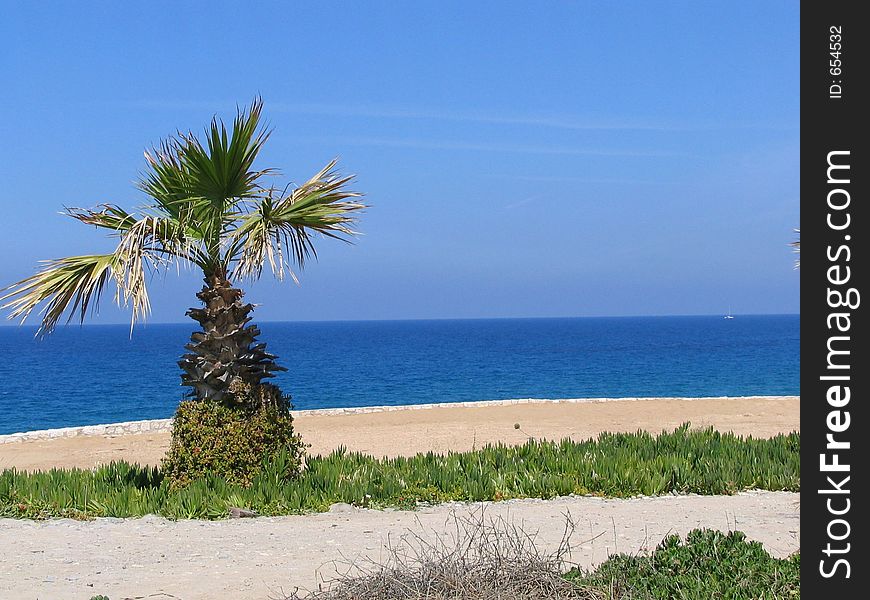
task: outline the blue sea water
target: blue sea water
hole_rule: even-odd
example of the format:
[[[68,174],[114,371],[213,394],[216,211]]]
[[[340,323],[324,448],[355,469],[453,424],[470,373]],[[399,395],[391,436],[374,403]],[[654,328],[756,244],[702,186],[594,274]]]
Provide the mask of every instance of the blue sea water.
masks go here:
[[[274,381],[293,396],[294,408],[305,409],[520,398],[799,395],[799,315],[766,316],[663,317],[261,323],[262,339],[288,370]],[[33,327],[0,327],[0,434],[37,429],[170,417],[184,394],[176,364],[195,324],[138,325],[130,338],[128,325],[63,327],[44,340],[35,340]]]

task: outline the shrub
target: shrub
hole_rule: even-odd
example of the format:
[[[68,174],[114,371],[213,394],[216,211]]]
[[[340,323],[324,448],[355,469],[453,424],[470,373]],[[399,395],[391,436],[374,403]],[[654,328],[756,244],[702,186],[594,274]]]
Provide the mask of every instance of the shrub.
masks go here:
[[[277,455],[283,455],[281,463],[284,467],[283,479],[292,479],[300,472],[304,444],[294,430],[289,401],[275,386],[268,384],[253,386],[240,384],[233,387],[234,405],[229,405],[195,399],[184,401],[179,405],[174,420],[170,448],[162,466],[164,474],[174,487],[183,486],[195,480],[208,477],[217,477],[231,484],[248,486],[256,475],[262,471],[264,463],[271,463]]]
[[[723,533],[719,531],[697,529],[690,532],[684,542],[677,534],[666,537],[652,554],[636,556],[624,555],[613,556],[591,573],[569,572],[566,577],[581,586],[610,590],[613,598],[628,598],[639,600],[669,600],[675,598],[690,600],[706,600],[712,598],[735,600],[780,600],[800,597],[800,556],[795,555],[787,559],[778,559],[770,556],[758,542],[749,542],[742,532]]]

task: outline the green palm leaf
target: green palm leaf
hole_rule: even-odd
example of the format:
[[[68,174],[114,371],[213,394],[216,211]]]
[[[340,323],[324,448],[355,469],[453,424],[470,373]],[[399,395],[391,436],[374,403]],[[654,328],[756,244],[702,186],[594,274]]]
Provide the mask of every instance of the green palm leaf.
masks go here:
[[[196,250],[185,243],[176,222],[170,218],[147,216],[137,220],[122,211],[88,211],[80,209],[72,209],[71,215],[82,221],[118,230],[120,239],[115,251],[109,254],[77,256],[45,261],[39,272],[0,291],[9,292],[0,297],[0,302],[7,301],[2,307],[11,311],[10,318],[21,318],[23,322],[39,304],[46,302],[39,336],[52,331],[65,311],[69,310],[68,323],[77,315],[82,323],[90,310],[94,312],[107,282],[112,279],[116,284],[116,303],[132,307],[132,323],[145,316],[151,310],[146,285],[146,270],[154,271],[171,259],[182,257],[192,260],[190,253]]]
[[[233,242],[229,252],[231,260],[237,261],[234,276],[259,278],[264,265],[268,262],[275,276],[282,279],[286,270],[296,282],[296,276],[288,264],[288,260],[303,269],[307,258],[317,255],[311,236],[316,233],[344,241],[357,234],[350,228],[356,220],[355,213],[365,208],[365,204],[352,200],[362,195],[346,188],[354,176],[342,176],[334,172],[337,160],[333,160],[310,179],[289,194],[275,199],[272,189],[261,199],[252,212],[240,218],[240,224],[233,234]]]
[[[271,132],[259,127],[262,108],[262,102],[258,97],[247,112],[239,111],[234,121],[232,135],[228,135],[225,125],[215,118],[206,134],[206,147],[191,134],[183,135],[179,156],[192,181],[192,195],[200,196],[208,200],[216,210],[223,212],[227,209],[226,202],[253,197],[260,190],[259,181],[262,176],[272,173],[273,169],[253,170],[253,164]]]
[[[108,204],[103,204],[93,209],[88,209],[69,207],[65,208],[65,214],[86,224],[117,231],[124,231],[135,225],[136,219],[123,209],[117,206]]]
[[[0,301],[10,300],[2,307],[11,311],[10,318],[21,318],[22,324],[40,302],[48,302],[43,311],[43,319],[38,334],[42,335],[51,332],[67,308],[71,308],[68,322],[78,312],[83,321],[90,307],[93,310],[107,282],[116,275],[115,255],[111,254],[77,256],[45,261],[42,269],[37,273],[4,289],[12,291],[1,297]]]

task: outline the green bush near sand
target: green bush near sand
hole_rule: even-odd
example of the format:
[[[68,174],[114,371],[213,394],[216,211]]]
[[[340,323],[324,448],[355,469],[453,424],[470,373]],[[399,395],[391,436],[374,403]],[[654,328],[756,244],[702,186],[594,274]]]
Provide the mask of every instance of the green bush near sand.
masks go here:
[[[640,600],[670,600],[676,598],[690,600],[706,600],[712,598],[739,600],[775,600],[800,598],[800,555],[796,554],[787,559],[778,559],[769,555],[760,543],[747,541],[743,532],[724,533],[712,530],[692,530],[684,540],[675,535],[669,536],[649,555],[616,555],[590,572],[571,571],[565,577],[583,590],[600,590],[602,595],[593,597],[611,600],[625,599]]]
[[[191,481],[211,475],[235,484],[248,485],[262,468],[263,457],[270,456],[283,452],[286,466],[285,479],[292,479],[299,474],[304,450],[301,438],[295,433],[288,398],[283,396],[277,387],[261,384],[255,387],[246,385],[246,396],[260,395],[256,402],[246,397],[247,403],[237,407],[228,407],[220,403],[197,400],[182,401],[175,414],[169,451],[161,466],[164,475],[175,488],[186,485]]]
[[[520,447],[492,446],[469,452],[380,459],[339,450],[327,456],[309,457],[301,475],[292,481],[285,478],[291,455],[279,455],[269,461],[247,487],[232,485],[212,476],[196,480],[180,490],[172,488],[159,469],[118,462],[89,471],[76,469],[28,473],[5,469],[0,476],[0,516],[28,518],[71,517],[136,517],[154,513],[170,518],[225,518],[232,507],[250,509],[263,516],[327,510],[332,503],[343,502],[361,506],[411,508],[422,502],[502,500],[512,498],[548,498],[576,493],[615,497],[669,494],[729,494],[748,489],[800,491],[800,436],[797,432],[768,439],[745,438],[711,429],[693,431],[687,423],[676,430],[655,436],[645,432],[622,434],[605,433],[592,440],[555,442],[531,440]]]

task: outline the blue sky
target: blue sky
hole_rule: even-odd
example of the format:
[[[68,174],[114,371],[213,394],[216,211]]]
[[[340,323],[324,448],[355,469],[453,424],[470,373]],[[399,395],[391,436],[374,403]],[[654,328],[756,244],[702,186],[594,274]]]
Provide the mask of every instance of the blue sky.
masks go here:
[[[89,207],[108,201],[133,209],[147,200],[131,184],[144,165],[142,150],[179,128],[200,131],[215,113],[226,117],[261,93],[273,134],[260,165],[281,168],[286,182],[303,181],[336,155],[372,205],[358,226],[365,235],[353,247],[324,240],[298,286],[265,279],[247,290],[259,320],[288,320],[695,314],[799,312],[799,283],[788,244],[799,221],[799,10],[796,1],[766,2],[360,3],[24,3],[0,1],[2,5],[0,192],[0,286],[28,276],[40,259],[108,250],[111,243],[103,234],[57,214],[63,205]],[[181,271],[151,281],[152,322],[183,321],[200,283],[195,273]],[[95,322],[127,322],[127,312],[114,308],[108,295]]]

